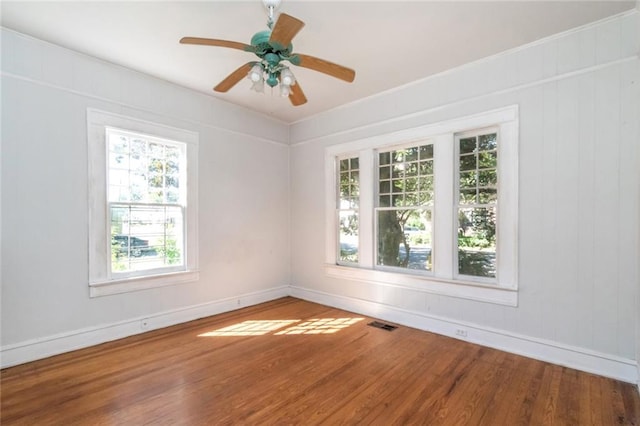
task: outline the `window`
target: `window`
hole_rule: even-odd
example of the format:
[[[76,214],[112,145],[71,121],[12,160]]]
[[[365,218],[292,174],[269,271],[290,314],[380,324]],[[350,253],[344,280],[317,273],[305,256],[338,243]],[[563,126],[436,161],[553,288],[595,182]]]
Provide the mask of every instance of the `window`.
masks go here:
[[[108,187],[108,204],[110,228],[111,259],[110,266],[112,276],[124,275],[142,275],[154,271],[180,270],[184,265],[184,213],[186,206],[186,143],[160,139],[110,128],[106,128],[109,155],[107,175]]]
[[[337,160],[339,174],[337,179],[339,187],[337,193],[338,195],[337,200],[338,236],[339,252],[337,262],[340,264],[358,264],[358,247],[359,243],[358,234],[359,228],[358,217],[359,195],[359,157],[352,157],[350,158],[342,158]]]
[[[474,133],[457,135],[455,140],[458,163],[457,180],[457,204],[456,208],[457,218],[457,274],[477,277],[496,278],[497,263],[496,256],[496,223],[498,192],[498,135],[496,130],[490,130]]]
[[[433,144],[427,143],[378,153],[378,195],[375,215],[377,249],[376,264],[380,266],[428,271],[432,271],[431,252],[432,218],[434,194],[434,177]]]
[[[328,224],[327,243],[327,273],[333,276],[405,287],[424,291],[509,305],[517,305],[517,106],[326,148],[327,190],[337,202],[337,212]],[[356,186],[350,174],[357,170]],[[337,235],[337,244],[331,239]]]
[[[98,111],[88,109],[88,127],[90,190],[89,219],[90,295],[97,296],[118,293],[180,283],[197,279],[197,147],[198,137],[195,133]]]

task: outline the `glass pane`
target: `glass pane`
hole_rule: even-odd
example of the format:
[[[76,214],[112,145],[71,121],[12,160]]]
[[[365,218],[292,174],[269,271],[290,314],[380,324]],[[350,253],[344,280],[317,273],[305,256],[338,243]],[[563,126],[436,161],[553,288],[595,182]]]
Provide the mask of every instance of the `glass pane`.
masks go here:
[[[404,190],[404,180],[402,179],[394,179],[392,182],[392,192],[396,193],[405,191]]]
[[[417,270],[432,271],[432,217],[430,209],[396,209],[394,210],[380,210],[376,211],[378,228],[377,237],[377,265]]]
[[[466,138],[460,139],[460,155],[465,154],[472,153],[475,151],[476,147],[476,140],[475,136],[470,138]]]
[[[478,138],[479,150],[482,151],[489,150],[493,150],[497,148],[497,135],[498,134],[494,133],[492,134],[484,135],[480,135]]]
[[[497,190],[495,189],[488,189],[482,188],[478,190],[478,200],[479,204],[488,204],[497,202]]]
[[[358,263],[358,247],[359,243],[358,236],[358,216],[356,211],[339,211],[339,244],[340,250],[338,260],[338,262],[354,263]]]
[[[409,148],[406,150],[406,154],[405,161],[414,161],[418,160],[418,147],[411,147],[413,148]]]
[[[476,188],[477,182],[476,178],[476,174],[475,170],[470,172],[464,172],[460,173],[460,188]]]
[[[397,194],[399,195],[392,195],[392,206],[398,207],[399,206],[404,206],[404,199],[402,194]]]
[[[496,278],[496,211],[494,206],[490,208],[459,208],[458,213],[459,220],[458,227],[458,274],[482,277]]]
[[[433,161],[431,160],[420,161],[420,175],[429,175],[433,174]]]
[[[432,159],[433,157],[433,144],[429,144],[427,145],[420,146],[419,151],[419,156],[421,160],[426,159]]]
[[[462,189],[464,190],[460,190],[460,194],[459,201],[460,204],[476,204],[477,202],[476,193],[476,189]]]
[[[408,192],[414,192],[418,190],[418,178],[406,178],[405,181],[405,191]]]
[[[350,174],[350,179],[352,184],[357,185],[359,184],[359,171],[352,171]]]
[[[109,202],[129,201],[144,203],[184,203],[183,197],[185,192],[180,190],[180,184],[185,182],[180,180],[181,163],[184,159],[184,151],[176,144],[166,144],[159,142],[152,142],[136,137],[125,137],[114,131],[108,131],[109,147],[109,160],[107,178],[110,184],[120,186],[119,191],[109,191]]]
[[[339,166],[340,172],[348,171],[349,169],[349,160],[347,159],[342,159],[344,160],[340,160]]]
[[[379,164],[381,165],[385,165],[390,164],[390,153],[388,152],[384,152],[379,154]]]
[[[491,151],[489,152],[480,152],[478,158],[479,156],[479,162],[480,168],[497,168],[497,151]]]
[[[390,179],[391,175],[390,170],[391,169],[387,166],[383,167],[380,167],[379,170],[379,178],[382,180],[386,179]]]
[[[379,187],[379,193],[382,194],[389,193],[390,191],[390,181],[381,181]]]
[[[418,176],[418,165],[417,161],[412,163],[406,163],[405,166],[405,176],[408,177],[414,177]]]
[[[420,177],[419,180],[419,190],[421,191],[425,191],[432,192],[433,190],[433,182],[434,178],[432,177]]]
[[[359,169],[359,157],[355,157],[351,159],[350,160],[350,166],[352,170],[355,169]]]
[[[379,198],[379,206],[382,207],[390,207],[391,205],[391,197],[388,195],[381,195]]]
[[[488,170],[483,170],[479,171],[478,176],[479,186],[497,186],[497,171],[494,169],[490,169]]]
[[[170,266],[183,265],[184,240],[183,227],[183,213],[181,207],[157,206],[141,206],[111,205],[110,209],[111,237],[111,272],[124,272],[154,269]]]
[[[477,167],[476,156],[473,154],[469,155],[460,156],[460,171],[475,170]]]
[[[395,164],[392,168],[392,177],[395,178],[403,177],[404,175],[405,163],[400,163],[402,164]]]

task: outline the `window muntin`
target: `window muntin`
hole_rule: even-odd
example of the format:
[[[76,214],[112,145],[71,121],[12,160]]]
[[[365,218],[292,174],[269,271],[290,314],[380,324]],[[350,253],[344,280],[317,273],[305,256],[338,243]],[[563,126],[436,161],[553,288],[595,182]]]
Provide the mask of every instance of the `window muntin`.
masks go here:
[[[432,222],[434,194],[434,159],[433,146],[430,142],[384,151],[378,151],[377,184],[378,196],[375,210],[376,232],[376,265],[380,267],[432,271]]]
[[[338,182],[337,198],[336,202],[337,206],[336,212],[338,219],[338,257],[337,262],[340,264],[358,264],[359,258],[359,198],[360,196],[359,157],[337,158]]]
[[[108,165],[107,170],[107,200],[110,228],[110,274],[115,277],[124,275],[133,276],[144,274],[168,272],[184,269],[185,233],[184,222],[184,211],[186,204],[186,144],[152,137],[111,128],[107,128]]]
[[[456,136],[457,170],[457,202],[456,211],[457,235],[455,255],[457,260],[457,275],[490,280],[494,283],[497,276],[497,212],[498,190],[498,133],[494,128]]]

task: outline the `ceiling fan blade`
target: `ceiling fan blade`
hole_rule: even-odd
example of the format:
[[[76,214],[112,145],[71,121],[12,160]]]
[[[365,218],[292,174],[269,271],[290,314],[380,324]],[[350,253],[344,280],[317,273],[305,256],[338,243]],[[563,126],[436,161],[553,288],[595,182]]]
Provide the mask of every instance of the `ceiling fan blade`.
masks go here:
[[[278,19],[273,28],[269,41],[274,47],[281,49],[286,49],[289,45],[296,34],[304,27],[305,23],[298,19],[284,13],[280,13]]]
[[[245,51],[249,52],[253,52],[256,50],[253,46],[243,43],[225,40],[193,37],[183,37],[179,43],[186,44],[205,45],[231,48]]]
[[[234,86],[248,74],[255,62],[248,62],[237,69],[230,74],[222,81],[218,85],[214,87],[214,90],[218,92],[226,92]]]
[[[289,99],[293,106],[297,106],[301,105],[307,102],[307,99],[298,82],[290,87]]]
[[[296,65],[326,74],[348,82],[353,82],[355,78],[355,71],[351,69],[328,61],[311,56],[302,54],[296,54],[291,58],[290,62]]]

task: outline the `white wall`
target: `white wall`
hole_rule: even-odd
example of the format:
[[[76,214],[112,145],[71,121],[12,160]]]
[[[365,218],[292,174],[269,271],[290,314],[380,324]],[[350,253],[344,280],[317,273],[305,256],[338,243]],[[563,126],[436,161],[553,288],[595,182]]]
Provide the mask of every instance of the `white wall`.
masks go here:
[[[637,377],[636,344],[639,242],[638,237],[639,125],[640,45],[638,10],[599,23],[550,38],[296,123],[291,128],[292,282],[294,295],[369,313],[451,335],[458,326],[468,328],[470,340],[634,382]],[[324,275],[324,150],[328,146],[513,105],[520,106],[519,221],[519,307],[512,308],[371,283],[335,279]]]
[[[2,320],[1,337],[3,366],[138,332],[140,318],[149,318],[152,328],[211,314],[287,294],[289,280],[288,213],[288,127],[266,117],[175,85],[2,29]],[[89,107],[199,132],[199,252],[200,280],[192,283],[105,297],[89,298],[87,239],[88,203],[86,111]]]

